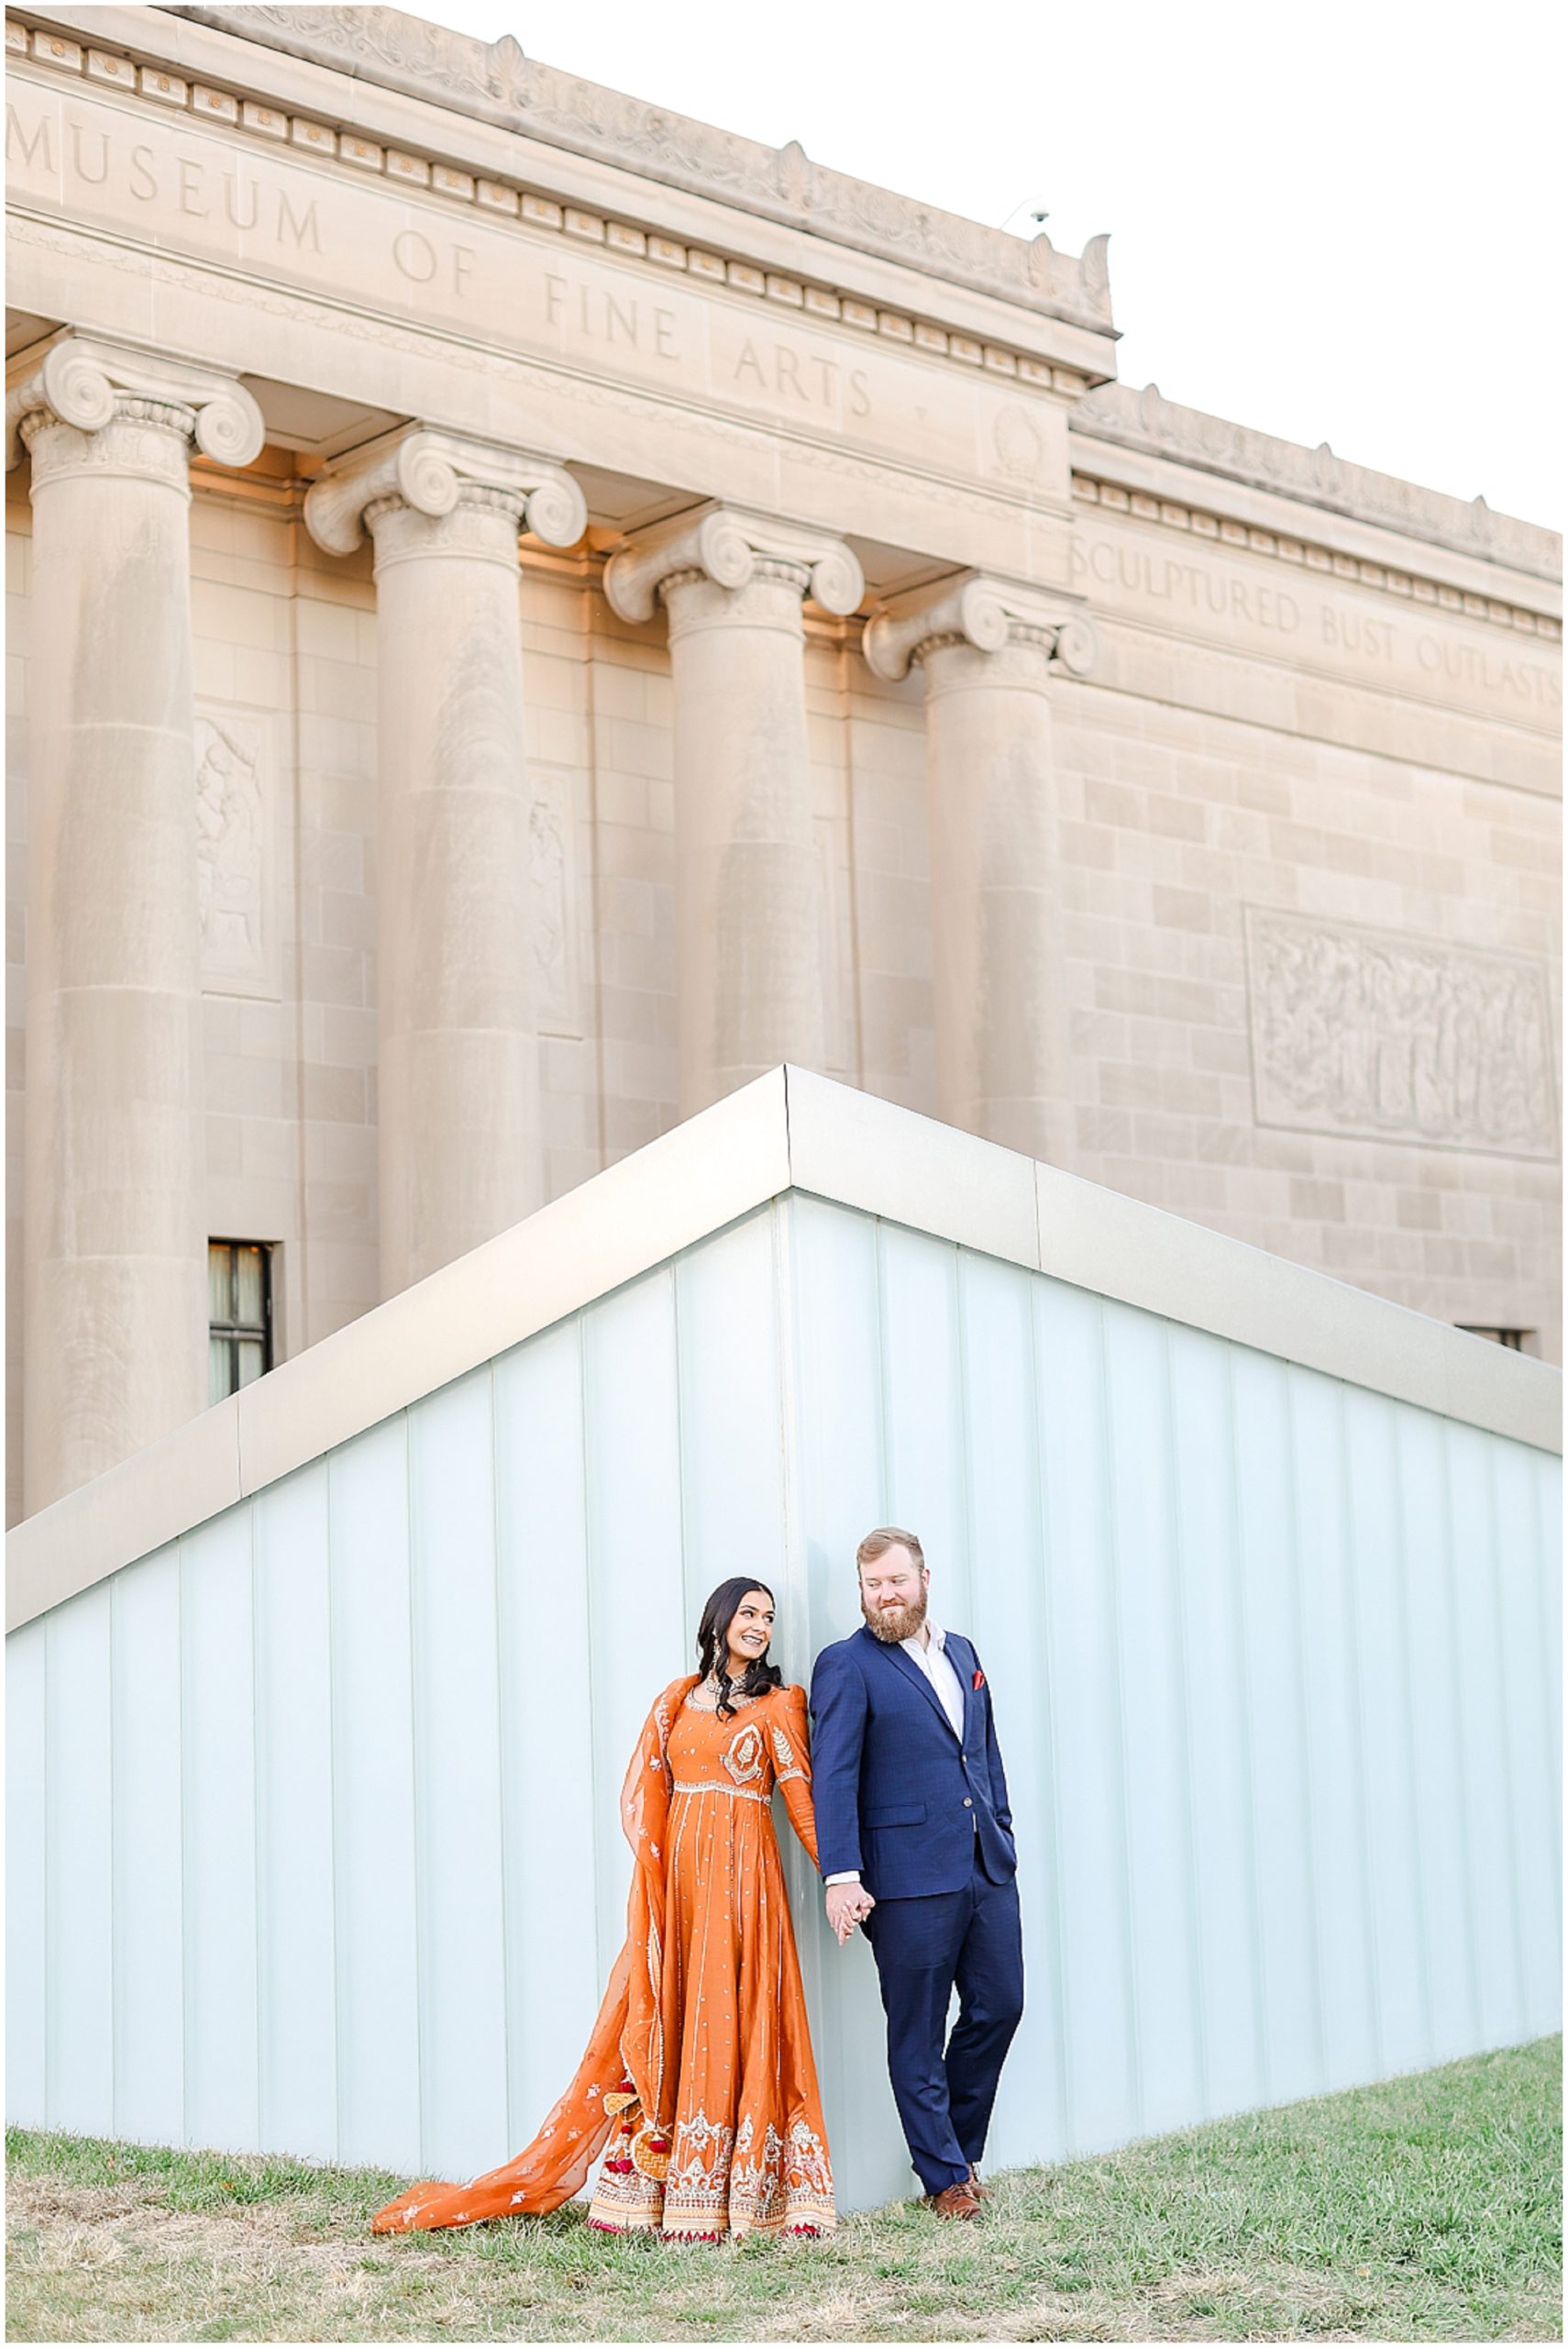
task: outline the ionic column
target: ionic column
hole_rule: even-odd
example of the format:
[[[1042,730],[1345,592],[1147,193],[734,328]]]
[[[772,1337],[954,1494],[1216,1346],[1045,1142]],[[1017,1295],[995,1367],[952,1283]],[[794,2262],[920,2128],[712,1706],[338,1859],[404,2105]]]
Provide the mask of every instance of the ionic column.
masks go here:
[[[1064,1013],[1054,980],[1056,944],[1050,680],[1054,670],[1087,674],[1097,648],[1091,625],[1080,610],[1032,590],[971,574],[889,601],[873,615],[864,636],[865,655],[875,674],[895,681],[918,661],[925,683],[938,1114],[945,1121],[1037,1157],[1060,1160],[1066,1137],[1056,1127],[1063,1091]]]
[[[191,652],[188,459],[193,439],[213,460],[245,465],[263,443],[260,410],[237,382],[160,356],[68,334],[18,360],[7,382],[7,464],[30,453],[33,537],[24,1230],[24,1489],[29,1514],[196,1414],[207,1401],[203,1065]]]
[[[859,563],[839,540],[733,509],[711,506],[641,533],[606,566],[605,593],[622,619],[646,621],[661,598],[668,615],[674,713],[677,958],[679,1112],[684,1118],[783,1060],[820,1069],[824,1053],[819,868],[813,840],[804,687],[802,602],[807,593],[835,615],[854,611],[864,590]]]
[[[378,597],[380,1256],[382,1295],[390,1296],[528,1215],[545,1196],[537,1047],[532,997],[533,937],[517,538],[523,524],[552,546],[575,544],[587,524],[582,492],[560,467],[505,448],[415,426],[383,438],[334,465],[306,495],[305,520],[317,544],[348,554],[370,533]]]

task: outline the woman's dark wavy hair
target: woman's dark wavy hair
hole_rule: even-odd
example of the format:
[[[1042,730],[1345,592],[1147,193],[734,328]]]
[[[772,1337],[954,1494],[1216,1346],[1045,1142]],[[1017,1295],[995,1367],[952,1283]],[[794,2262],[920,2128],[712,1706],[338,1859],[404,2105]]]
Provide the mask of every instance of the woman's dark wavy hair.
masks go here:
[[[702,1611],[695,1642],[702,1675],[713,1674],[719,1688],[718,1715],[727,1718],[734,1714],[733,1696],[753,1697],[783,1684],[782,1672],[767,1660],[771,1648],[751,1662],[740,1678],[732,1682],[727,1670],[729,1628],[745,1594],[754,1590],[774,1599],[771,1589],[754,1577],[728,1578],[712,1592]]]

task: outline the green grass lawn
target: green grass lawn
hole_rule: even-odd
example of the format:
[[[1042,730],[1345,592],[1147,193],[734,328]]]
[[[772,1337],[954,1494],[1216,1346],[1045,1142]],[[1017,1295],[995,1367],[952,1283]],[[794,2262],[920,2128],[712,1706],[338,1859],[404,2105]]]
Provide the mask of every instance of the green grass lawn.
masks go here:
[[[18,2131],[9,2138],[8,2336],[18,2341],[187,2340],[864,2341],[1329,2338],[1408,2340],[1551,2339],[1561,2337],[1561,2041],[1554,2038],[1395,2081],[1153,2140],[1104,2157],[1003,2176],[981,2222],[946,2225],[910,2203],[847,2220],[830,2245],[760,2243],[719,2248],[628,2243],[589,2230],[578,2210],[441,2234],[372,2240],[366,2220],[403,2179],[273,2160],[171,2152]]]

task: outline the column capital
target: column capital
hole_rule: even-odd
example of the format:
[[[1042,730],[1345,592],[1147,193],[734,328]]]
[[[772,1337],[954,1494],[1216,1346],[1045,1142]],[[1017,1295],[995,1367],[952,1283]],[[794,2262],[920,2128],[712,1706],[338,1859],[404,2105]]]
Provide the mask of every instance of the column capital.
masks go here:
[[[636,532],[605,567],[604,589],[612,608],[624,621],[641,622],[650,618],[661,590],[674,579],[697,576],[733,592],[743,588],[769,565],[800,571],[801,588],[824,610],[843,617],[856,609],[865,590],[860,563],[841,538],[733,506],[710,504]]]
[[[479,502],[485,493],[501,504],[511,503],[519,522],[550,546],[576,545],[587,526],[586,501],[577,481],[557,461],[502,445],[414,424],[396,429],[334,460],[307,493],[303,513],[313,539],[327,552],[345,556],[354,551],[365,535],[367,508],[389,499],[431,519],[443,518],[465,502]]]
[[[103,339],[67,329],[21,353],[8,365],[6,423],[7,471],[19,460],[28,423],[42,417],[92,436],[122,417],[162,423],[193,437],[203,454],[227,466],[246,466],[259,454],[264,440],[263,418],[255,398],[235,378],[160,351]],[[168,413],[148,416],[149,408]]]
[[[1050,667],[1079,678],[1089,673],[1099,652],[1098,637],[1088,613],[1078,602],[1014,581],[969,571],[889,598],[877,606],[865,629],[863,651],[872,672],[889,682],[900,680],[929,651],[948,644],[961,644],[992,654],[1013,643],[1036,644],[1047,652]]]

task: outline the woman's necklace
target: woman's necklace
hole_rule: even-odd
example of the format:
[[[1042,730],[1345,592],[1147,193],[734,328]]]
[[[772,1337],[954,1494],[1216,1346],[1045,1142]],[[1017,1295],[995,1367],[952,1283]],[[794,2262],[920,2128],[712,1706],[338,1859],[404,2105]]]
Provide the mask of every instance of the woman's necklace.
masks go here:
[[[724,1700],[725,1691],[717,1671],[713,1669],[701,1683],[701,1691],[705,1696],[712,1695],[712,1708],[716,1710],[720,1702]],[[749,1702],[753,1698],[741,1692],[740,1680],[732,1678],[729,1682],[728,1698],[731,1703]]]

